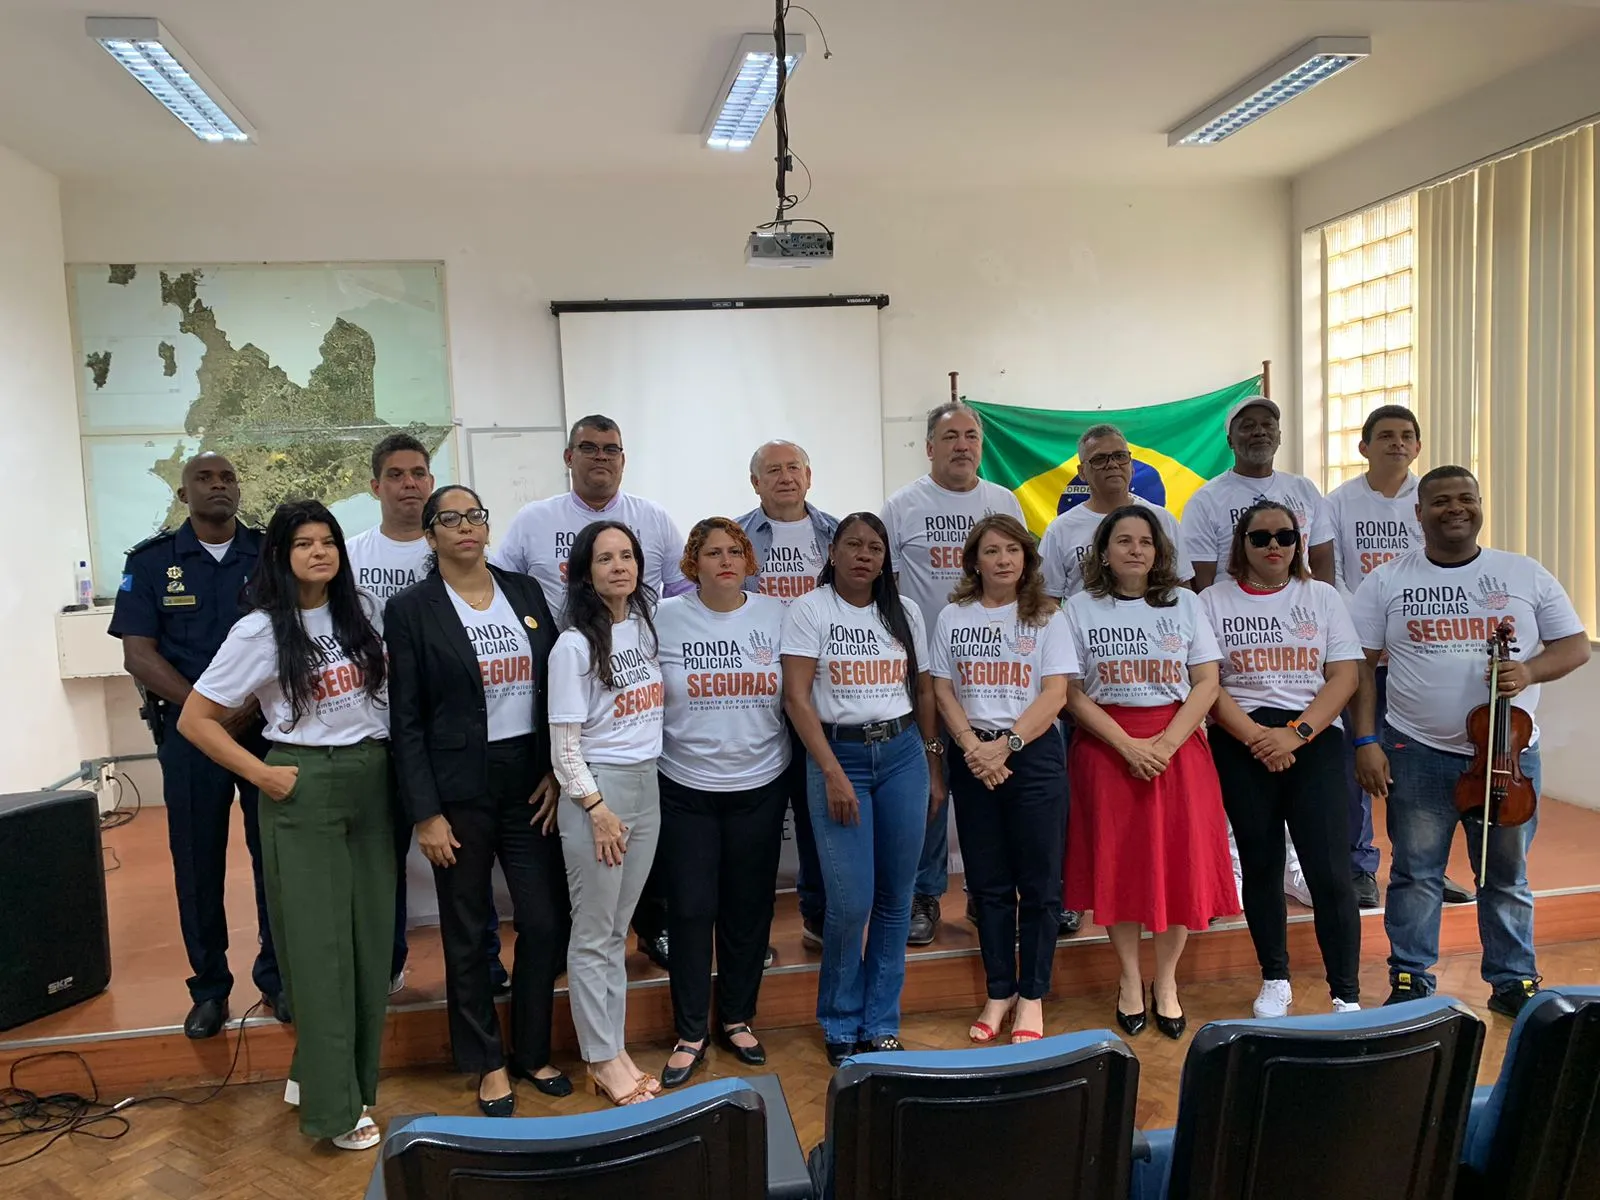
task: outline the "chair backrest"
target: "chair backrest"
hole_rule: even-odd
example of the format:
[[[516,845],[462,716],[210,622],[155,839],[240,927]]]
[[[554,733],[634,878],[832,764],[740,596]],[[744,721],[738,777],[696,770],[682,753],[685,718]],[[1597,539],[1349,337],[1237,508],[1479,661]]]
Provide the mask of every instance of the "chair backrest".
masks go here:
[[[1002,1194],[1022,1194],[1047,1183],[1049,1196],[1063,1200],[1125,1200],[1139,1063],[1122,1041],[1107,1030],[1093,1030],[1014,1046],[945,1052],[868,1054],[848,1059],[829,1086],[825,1139],[813,1159],[820,1196],[841,1200],[982,1200]]]
[[[763,1100],[748,1084],[731,1079],[684,1089],[679,1094],[619,1109],[556,1118],[421,1118],[388,1139],[383,1150],[384,1189],[388,1200],[684,1200],[763,1200],[766,1194],[766,1121]]]
[[[1167,1196],[1171,1199],[1226,1197],[1230,1200],[1346,1200],[1444,1200],[1453,1187],[1483,1039],[1483,1023],[1459,1001],[1435,997],[1354,1014],[1210,1023],[1196,1033],[1183,1069]]]
[[[1537,995],[1520,1013],[1507,1048],[1506,1060],[1483,1113],[1479,1115],[1463,1157],[1474,1173],[1482,1194],[1513,1200],[1564,1200],[1595,1196],[1600,1189],[1600,989],[1551,989]]]

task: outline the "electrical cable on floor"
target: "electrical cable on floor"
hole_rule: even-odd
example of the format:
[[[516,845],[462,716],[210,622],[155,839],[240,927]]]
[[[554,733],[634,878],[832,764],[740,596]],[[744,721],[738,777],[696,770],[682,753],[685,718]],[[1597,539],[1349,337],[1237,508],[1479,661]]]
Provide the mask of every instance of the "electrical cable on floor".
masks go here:
[[[233,1079],[246,1041],[248,1021],[266,1003],[260,1000],[241,1017],[238,1027],[239,1034],[229,1069],[223,1080],[198,1099],[167,1094],[128,1098],[113,1104],[101,1100],[100,1087],[88,1062],[76,1051],[49,1051],[17,1059],[10,1067],[7,1086],[0,1089],[0,1154],[7,1147],[30,1138],[42,1137],[47,1140],[19,1158],[0,1159],[0,1168],[17,1165],[40,1155],[62,1138],[76,1133],[106,1141],[119,1140],[131,1130],[131,1121],[121,1113],[136,1106],[164,1101],[194,1107],[214,1099]],[[18,1071],[28,1064],[62,1058],[77,1060],[89,1082],[88,1094],[63,1092],[41,1095],[17,1085]]]

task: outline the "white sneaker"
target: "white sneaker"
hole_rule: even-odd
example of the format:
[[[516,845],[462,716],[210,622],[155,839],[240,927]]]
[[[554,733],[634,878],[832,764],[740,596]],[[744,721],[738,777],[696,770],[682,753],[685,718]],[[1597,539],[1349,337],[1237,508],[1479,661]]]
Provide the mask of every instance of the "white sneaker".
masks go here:
[[[1286,1016],[1292,1000],[1292,993],[1290,981],[1280,980],[1264,980],[1259,993],[1253,1004],[1253,1010],[1255,1017],[1263,1019],[1279,1018]]]
[[[1361,1005],[1356,1002],[1351,1002],[1345,1001],[1335,998],[1332,1002],[1334,1014],[1345,1013],[1361,1011]]]
[[[1285,873],[1284,886],[1285,894],[1307,907],[1313,907],[1312,897],[1306,884],[1304,875],[1297,862],[1290,864]]]
[[[392,996],[403,990],[406,985],[406,973],[403,968],[400,972],[392,977],[388,994]]]

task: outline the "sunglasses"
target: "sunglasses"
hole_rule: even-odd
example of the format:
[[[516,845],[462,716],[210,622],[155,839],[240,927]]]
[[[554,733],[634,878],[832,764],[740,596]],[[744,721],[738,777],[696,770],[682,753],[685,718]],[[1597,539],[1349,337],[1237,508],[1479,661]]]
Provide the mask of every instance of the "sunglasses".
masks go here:
[[[1254,530],[1247,532],[1245,536],[1251,546],[1262,549],[1273,543],[1281,547],[1288,548],[1296,545],[1299,540],[1299,535],[1292,529],[1281,529],[1276,531]]]

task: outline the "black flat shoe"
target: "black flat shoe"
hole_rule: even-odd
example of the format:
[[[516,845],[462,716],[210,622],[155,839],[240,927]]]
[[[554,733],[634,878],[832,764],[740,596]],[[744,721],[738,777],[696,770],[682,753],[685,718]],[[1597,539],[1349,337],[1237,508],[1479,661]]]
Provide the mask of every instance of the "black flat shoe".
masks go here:
[[[717,1040],[719,1044],[734,1054],[739,1061],[749,1066],[764,1066],[767,1061],[765,1050],[758,1040],[755,1046],[749,1047],[740,1046],[733,1041],[733,1034],[748,1033],[754,1036],[747,1022],[727,1027],[717,1026]]]
[[[825,1042],[825,1048],[830,1065],[838,1067],[847,1059],[857,1052],[857,1044],[851,1040],[843,1042]]]
[[[672,1089],[686,1084],[703,1061],[708,1043],[704,1042],[697,1048],[687,1045],[680,1041],[675,1046],[669,1057],[669,1062],[664,1067],[661,1074],[661,1081],[663,1089]],[[686,1053],[692,1055],[692,1060],[687,1066],[677,1067],[670,1065],[671,1054]]]
[[[184,1021],[183,1030],[186,1037],[192,1040],[203,1040],[216,1036],[226,1024],[229,1014],[226,1001],[221,999],[207,999],[195,1003]]]
[[[269,997],[264,997],[268,1008],[280,1023],[286,1025],[292,1025],[293,1021],[291,1008],[286,991],[279,991],[276,995]]]
[[[484,1099],[480,1093],[477,1097],[477,1105],[485,1117],[507,1118],[512,1117],[515,1111],[515,1094],[514,1089],[504,1096],[492,1099]],[[482,1081],[480,1076],[479,1087],[481,1088]]]
[[[667,933],[663,933],[652,939],[638,938],[639,949],[645,954],[647,958],[663,971],[670,971],[670,946]]]
[[[542,1094],[555,1098],[564,1098],[572,1095],[574,1090],[572,1083],[566,1075],[560,1074],[546,1078],[541,1078],[521,1067],[508,1064],[506,1069],[512,1078],[526,1081]]]
[[[904,1051],[905,1048],[896,1035],[883,1035],[871,1039],[858,1042],[856,1046],[856,1053],[879,1053]]]
[[[1156,1008],[1154,1000],[1154,989],[1152,988],[1150,1003],[1150,1009],[1153,1013],[1157,1027],[1161,1033],[1173,1040],[1180,1040],[1187,1029],[1186,1016],[1181,1013],[1175,1017],[1164,1016]]]

